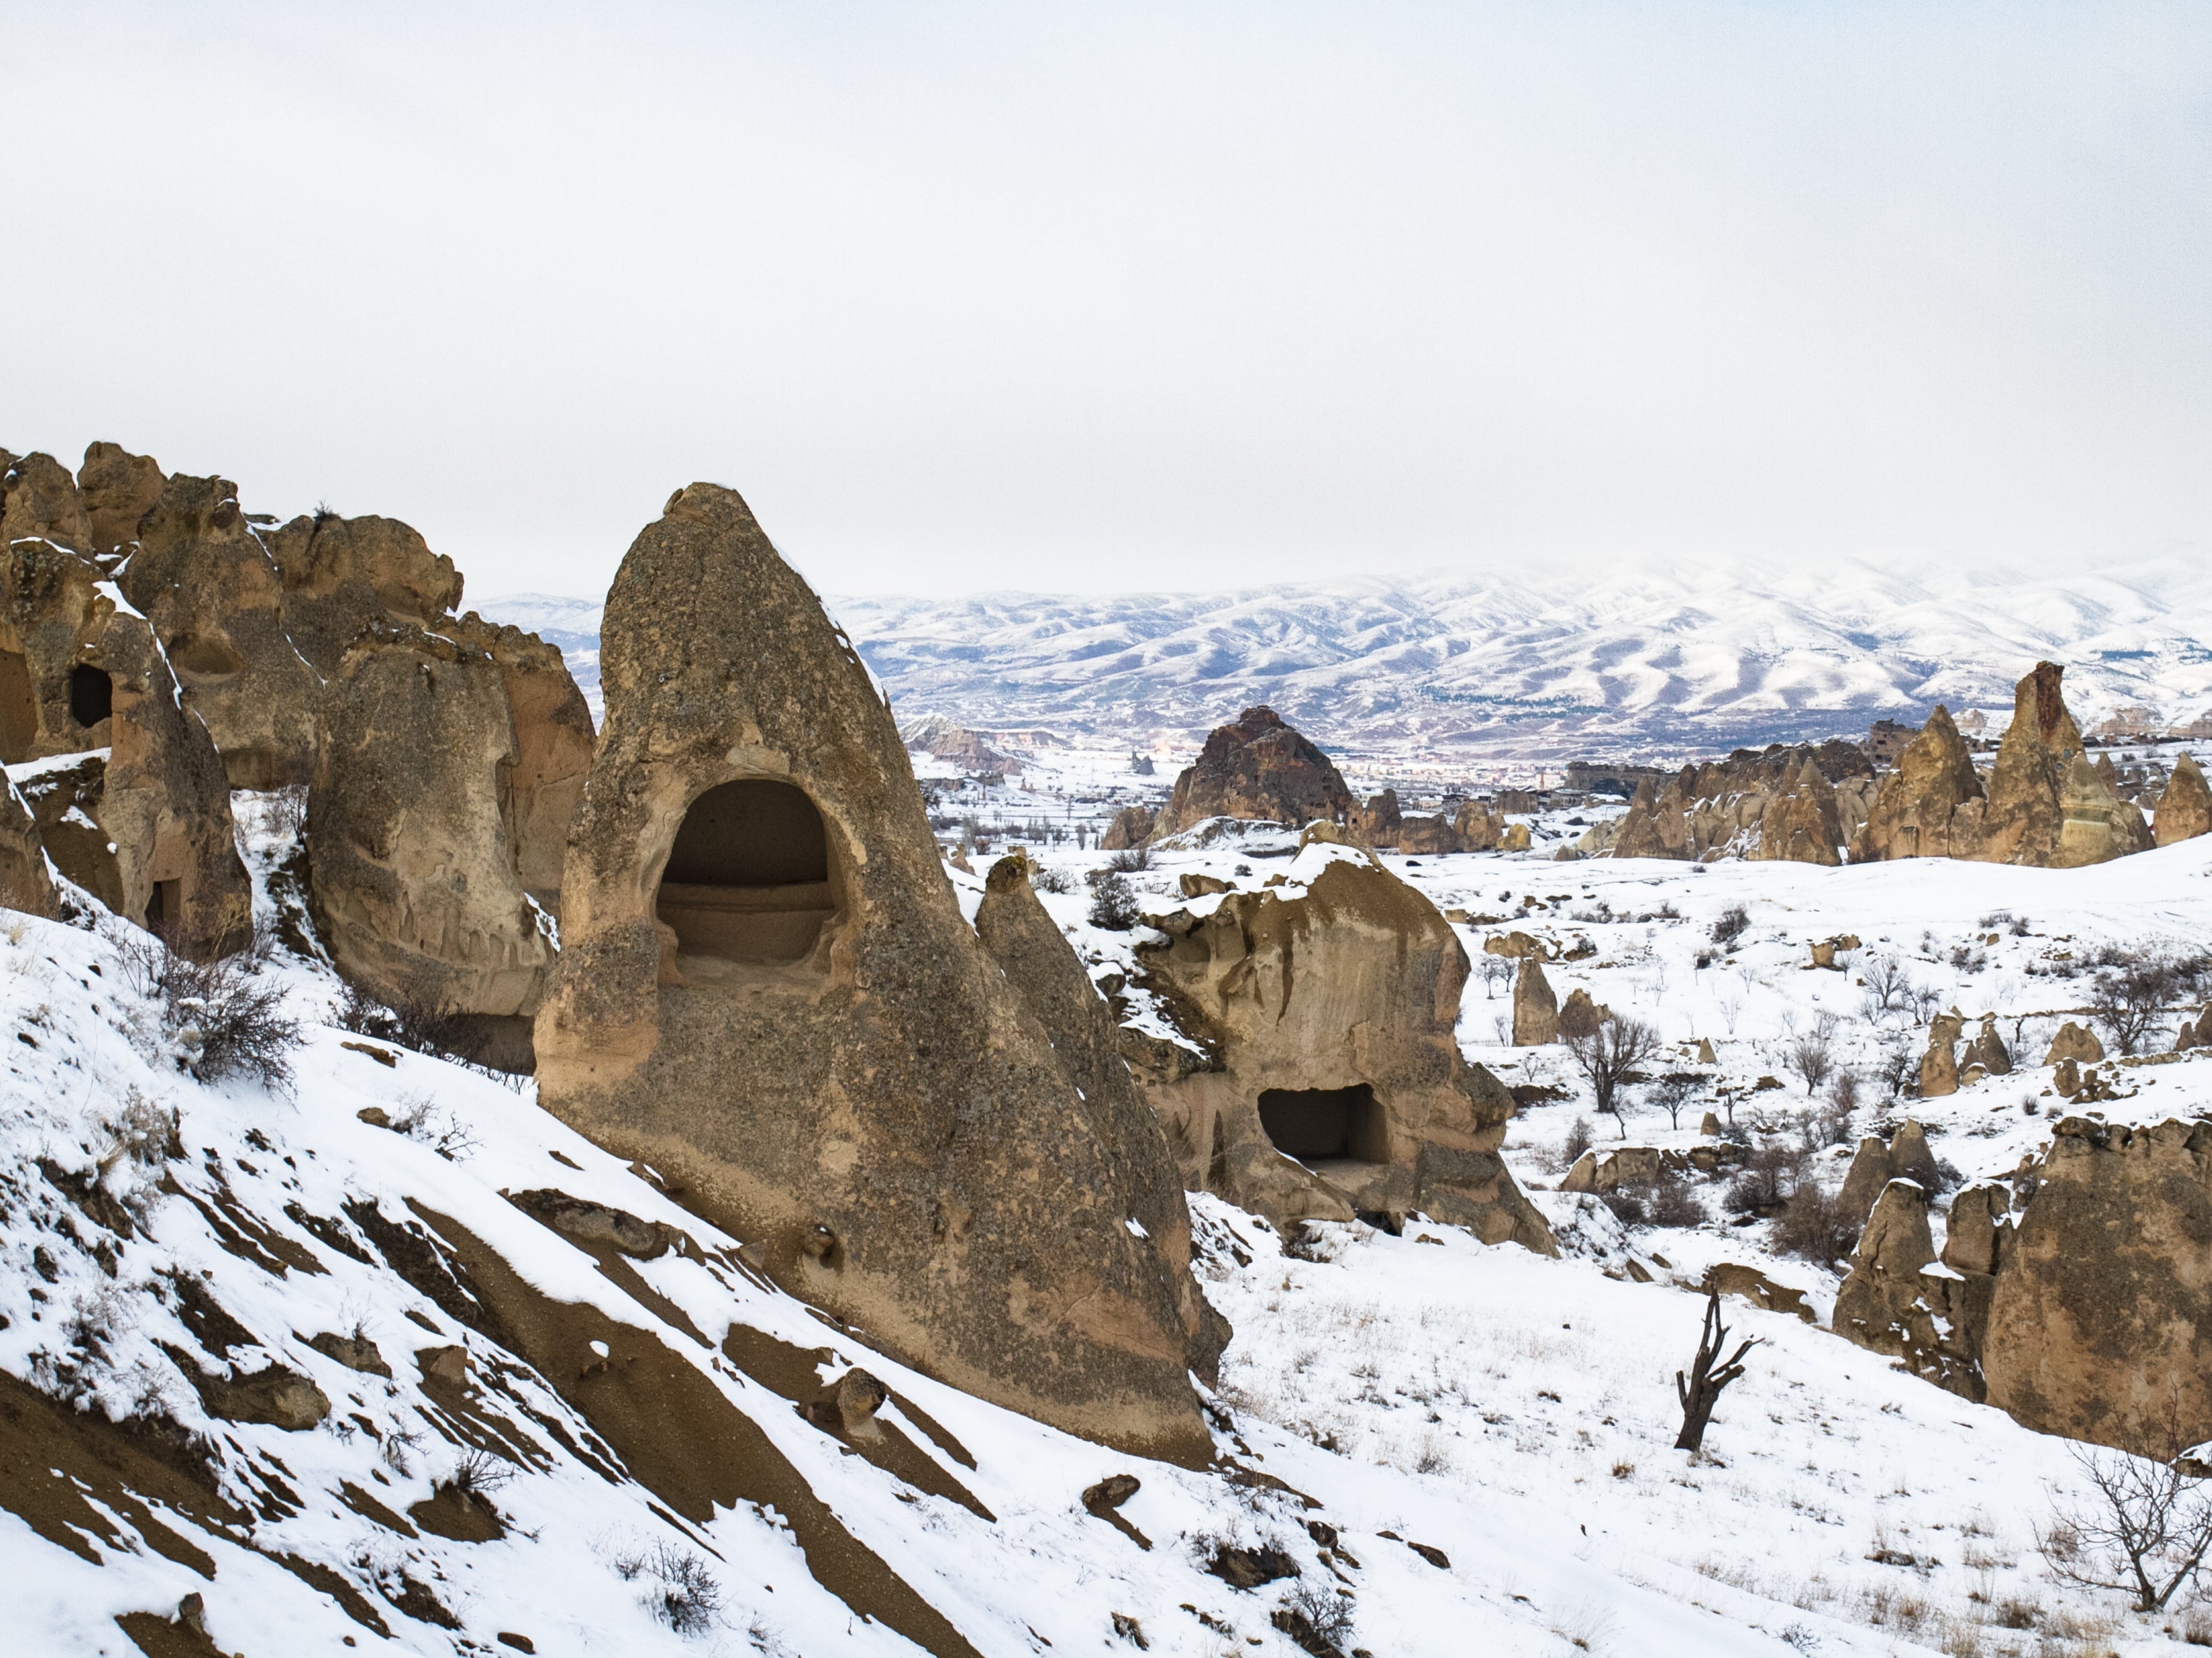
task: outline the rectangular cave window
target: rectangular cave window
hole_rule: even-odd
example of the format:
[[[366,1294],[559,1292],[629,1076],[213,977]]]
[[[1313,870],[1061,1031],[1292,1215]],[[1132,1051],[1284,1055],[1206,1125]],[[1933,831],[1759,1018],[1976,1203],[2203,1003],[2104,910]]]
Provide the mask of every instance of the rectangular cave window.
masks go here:
[[[145,925],[148,930],[166,938],[181,914],[180,879],[154,882],[145,913]]]
[[[777,780],[737,780],[707,790],[690,807],[672,847],[657,899],[657,915],[677,933],[678,953],[758,965],[802,961],[813,951],[824,923],[836,910],[826,832],[820,812],[802,790]]]
[[[1387,1124],[1370,1085],[1362,1083],[1341,1088],[1322,1090],[1264,1090],[1257,1103],[1262,1127],[1279,1151],[1303,1162],[1347,1159],[1374,1163],[1389,1161]]]
[[[72,668],[70,682],[70,706],[72,718],[78,726],[88,730],[110,718],[112,711],[112,678],[106,671],[82,662]]]

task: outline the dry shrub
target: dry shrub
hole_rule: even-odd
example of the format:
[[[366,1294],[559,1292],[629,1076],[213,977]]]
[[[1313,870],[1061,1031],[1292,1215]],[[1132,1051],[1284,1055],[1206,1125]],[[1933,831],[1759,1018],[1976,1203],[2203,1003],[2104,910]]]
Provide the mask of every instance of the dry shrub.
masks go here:
[[[1856,1247],[1863,1218],[1855,1218],[1845,1211],[1838,1196],[1824,1193],[1815,1181],[1801,1180],[1772,1223],[1771,1239],[1775,1249],[1826,1266],[1847,1257]]]

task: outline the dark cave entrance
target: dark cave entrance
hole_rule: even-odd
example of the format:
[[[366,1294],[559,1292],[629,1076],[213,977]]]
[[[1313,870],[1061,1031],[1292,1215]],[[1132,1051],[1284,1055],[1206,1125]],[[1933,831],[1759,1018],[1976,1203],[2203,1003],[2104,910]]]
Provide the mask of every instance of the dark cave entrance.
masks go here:
[[[679,953],[752,964],[791,963],[812,953],[823,926],[838,908],[827,835],[820,812],[801,789],[774,780],[744,780],[720,785],[701,795],[686,812],[665,868],[656,905],[658,918],[676,932]]]
[[[1333,1090],[1266,1090],[1259,1095],[1258,1108],[1263,1129],[1279,1152],[1305,1163],[1344,1159],[1378,1163],[1389,1161],[1389,1137],[1384,1112],[1367,1083]]]
[[[113,683],[109,672],[91,665],[81,663],[71,668],[69,691],[71,718],[79,727],[88,730],[109,719],[112,712]]]

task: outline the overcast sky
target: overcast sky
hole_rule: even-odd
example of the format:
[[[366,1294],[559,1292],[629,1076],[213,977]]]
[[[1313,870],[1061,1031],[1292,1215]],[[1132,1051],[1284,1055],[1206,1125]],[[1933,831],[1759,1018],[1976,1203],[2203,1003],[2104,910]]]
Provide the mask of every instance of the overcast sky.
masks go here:
[[[601,592],[630,538],[676,486],[702,477],[739,487],[788,556],[831,592],[1165,587],[1573,558],[1996,559],[2045,568],[2212,547],[2212,5],[1868,3],[1016,4],[227,5],[0,3],[0,143],[8,157],[0,446],[76,456],[96,437],[239,481],[249,510],[378,512],[409,519],[464,567],[472,592]]]

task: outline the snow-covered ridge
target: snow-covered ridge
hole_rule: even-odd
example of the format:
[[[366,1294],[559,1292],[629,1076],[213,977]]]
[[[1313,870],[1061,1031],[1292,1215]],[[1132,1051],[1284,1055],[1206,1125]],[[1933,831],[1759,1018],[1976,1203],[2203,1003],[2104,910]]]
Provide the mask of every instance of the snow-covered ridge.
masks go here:
[[[1875,717],[1919,720],[1934,702],[2008,713],[2013,683],[2041,657],[2066,665],[2068,700],[2086,726],[2120,707],[2145,707],[2174,724],[2212,709],[2212,651],[2201,641],[2212,616],[2212,572],[2172,558],[2060,577],[2025,578],[2000,569],[1903,571],[1863,562],[1744,568],[1692,565],[1366,577],[1206,593],[1079,596],[1006,592],[951,598],[841,598],[828,603],[905,715],[936,711],[982,728],[1036,725],[1127,740],[1191,738],[1263,701],[1334,750],[1372,752],[1455,752],[1528,759],[1723,750],[1735,744],[1862,732]],[[527,596],[488,601],[483,612],[555,638],[596,694],[596,607],[586,600]]]

